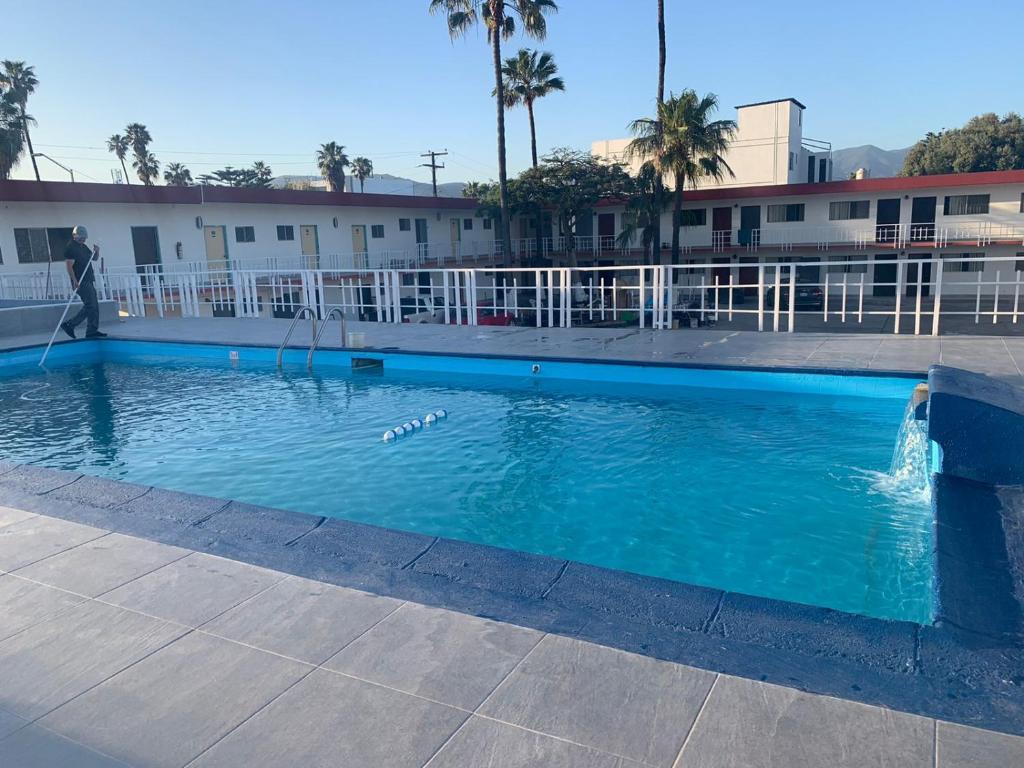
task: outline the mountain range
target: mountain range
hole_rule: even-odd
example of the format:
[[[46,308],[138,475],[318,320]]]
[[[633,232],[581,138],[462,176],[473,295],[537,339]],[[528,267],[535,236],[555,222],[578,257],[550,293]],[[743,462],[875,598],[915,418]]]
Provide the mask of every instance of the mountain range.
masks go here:
[[[911,147],[892,150],[884,150],[874,145],[869,145],[833,150],[832,154],[833,162],[833,180],[844,180],[853,172],[861,168],[865,169],[872,178],[896,176],[902,168],[904,160]]]

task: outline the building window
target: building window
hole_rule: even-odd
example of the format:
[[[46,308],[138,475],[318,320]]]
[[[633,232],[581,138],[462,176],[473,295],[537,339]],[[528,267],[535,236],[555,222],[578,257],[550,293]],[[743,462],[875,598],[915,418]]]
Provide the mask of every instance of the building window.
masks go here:
[[[384,225],[379,224],[377,225],[371,225],[371,238],[375,239],[379,239],[384,238]]]
[[[1019,273],[1024,272],[1024,252],[1016,252],[1015,272]],[[1024,201],[1021,202],[1024,204]]]
[[[964,259],[976,258],[980,258],[984,257],[984,253],[964,253],[942,254],[941,259],[950,261],[943,263],[943,273],[976,273],[984,271],[984,261],[964,261]]]
[[[1024,193],[1021,193],[1020,208],[1020,212],[1024,214]]]
[[[829,210],[829,219],[833,221],[840,220],[868,219],[870,214],[870,201],[853,201],[831,202]]]
[[[291,225],[277,225],[277,239],[280,241],[294,241],[294,227]]]
[[[49,261],[49,251],[45,236],[45,230],[37,228],[14,228],[17,259],[18,263],[44,263]]]
[[[789,152],[789,156],[788,169],[790,171],[794,170],[795,162],[795,158],[796,156],[794,152]]]
[[[805,204],[771,204],[767,206],[767,220],[770,223],[783,222],[800,222],[804,221],[805,209]]]
[[[703,208],[698,209],[685,209],[681,210],[681,226],[686,227],[706,226],[707,222],[707,210]]]
[[[235,229],[235,234],[236,242],[241,243],[248,243],[255,242],[254,226],[237,226]]]
[[[990,197],[987,193],[983,195],[963,195],[945,196],[943,214],[947,216],[988,214]]]
[[[399,218],[399,231],[411,231],[411,222],[409,218]]]
[[[829,264],[827,271],[832,274],[861,274],[867,272],[867,264],[843,264]],[[832,256],[829,261],[835,262],[854,261],[863,260],[863,256]]]
[[[492,230],[492,220],[489,218],[485,218],[483,221],[483,230]]]
[[[463,221],[463,230],[473,230],[473,218],[465,218]]]

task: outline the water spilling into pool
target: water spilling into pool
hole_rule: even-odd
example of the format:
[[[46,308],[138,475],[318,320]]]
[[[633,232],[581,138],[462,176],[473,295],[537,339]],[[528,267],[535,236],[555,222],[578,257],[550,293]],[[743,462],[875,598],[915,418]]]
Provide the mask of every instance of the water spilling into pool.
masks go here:
[[[0,456],[136,482],[556,556],[681,581],[882,617],[928,622],[932,611],[932,516],[920,482],[919,434],[901,416],[912,382],[903,395],[866,397],[703,387],[605,383],[508,376],[397,372],[356,373],[343,369],[277,371],[258,364],[223,362],[153,358],[64,363],[49,373],[24,367],[0,374]],[[449,417],[391,443],[381,441],[384,430],[444,407]],[[894,461],[889,488],[878,479]],[[900,455],[891,457],[899,430]]]

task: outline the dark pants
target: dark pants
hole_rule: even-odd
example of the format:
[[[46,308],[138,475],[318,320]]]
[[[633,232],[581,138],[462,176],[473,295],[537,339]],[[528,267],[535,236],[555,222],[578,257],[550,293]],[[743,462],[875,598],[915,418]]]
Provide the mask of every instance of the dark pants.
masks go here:
[[[77,293],[83,303],[82,309],[73,317],[68,320],[67,324],[73,328],[78,326],[83,320],[87,321],[87,333],[93,333],[98,330],[99,316],[99,309],[97,295],[94,281],[90,280],[80,284]]]

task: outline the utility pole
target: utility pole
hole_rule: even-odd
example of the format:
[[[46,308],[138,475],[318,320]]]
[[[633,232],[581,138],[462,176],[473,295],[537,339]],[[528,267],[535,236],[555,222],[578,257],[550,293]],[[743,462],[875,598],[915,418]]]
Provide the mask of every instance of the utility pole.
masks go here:
[[[422,164],[420,167],[427,167],[431,168],[432,174],[433,197],[437,197],[437,170],[445,168],[444,164],[436,164],[436,158],[449,154],[446,149],[440,152],[435,151],[431,151],[421,154],[421,157],[430,157],[430,162]]]

